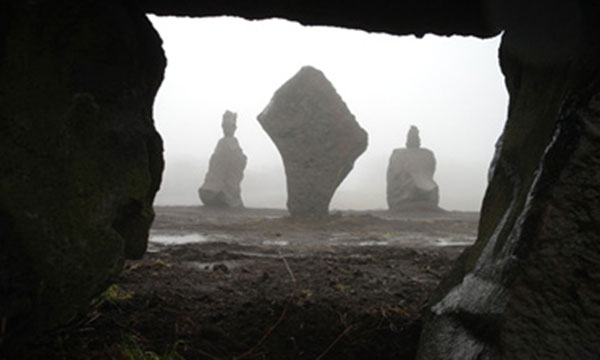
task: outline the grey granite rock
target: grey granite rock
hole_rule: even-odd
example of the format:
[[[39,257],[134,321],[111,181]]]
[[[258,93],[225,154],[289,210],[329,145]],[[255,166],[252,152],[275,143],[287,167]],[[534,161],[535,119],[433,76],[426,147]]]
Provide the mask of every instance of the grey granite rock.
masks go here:
[[[198,190],[200,199],[206,206],[229,207],[243,207],[243,203],[241,197],[241,189],[240,185],[243,178],[243,173],[247,162],[247,158],[244,154],[235,136],[237,114],[226,110],[223,116],[222,128],[223,126],[224,137],[220,139],[210,160],[209,169],[206,175],[204,183]]]
[[[319,217],[327,215],[330,201],[336,189],[353,167],[354,162],[367,148],[367,133],[360,127],[344,102],[322,72],[312,67],[306,66],[277,90],[269,104],[258,117],[259,122],[274,142],[282,157],[286,173],[288,197],[287,206],[292,216],[307,217]]]
[[[438,204],[439,200],[439,191],[438,186],[433,179],[436,165],[436,161],[433,152],[428,149],[420,148],[420,139],[417,127],[411,126],[407,137],[406,148],[395,149],[390,158],[387,173],[387,200],[389,209],[393,211],[416,211],[439,210]]]

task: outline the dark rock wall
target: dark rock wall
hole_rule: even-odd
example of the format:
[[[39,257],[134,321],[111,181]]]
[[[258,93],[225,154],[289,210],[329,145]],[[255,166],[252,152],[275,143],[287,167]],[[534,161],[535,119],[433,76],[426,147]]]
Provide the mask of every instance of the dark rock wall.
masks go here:
[[[600,14],[597,5],[588,1],[572,2],[550,1],[541,6],[525,5],[507,19],[499,57],[510,95],[509,115],[482,208],[478,239],[475,245],[462,255],[451,276],[444,281],[428,303],[426,325],[422,336],[419,359],[530,359],[595,359],[600,353],[600,281],[599,209],[600,205],[598,135],[600,119],[598,109],[600,35],[594,23]]]
[[[206,1],[192,0],[139,0],[145,11],[159,15],[210,16],[230,15],[253,19],[261,19],[277,17],[297,21],[305,25],[327,25],[402,35],[413,34],[421,36],[427,33],[433,33],[441,35],[451,35],[456,34],[486,37],[497,35],[501,31],[493,6],[495,2],[500,2],[504,0],[403,0],[399,1],[377,0],[352,2],[337,0],[333,1],[311,0],[255,0],[251,1],[241,0]]]
[[[537,356],[546,359],[591,359],[600,356],[600,191],[598,187],[600,160],[600,88],[597,80],[592,94],[569,99],[560,115],[552,143],[549,147],[542,162],[537,182],[532,189],[528,203],[530,207],[523,219],[519,241],[515,245],[514,254],[516,263],[513,273],[507,278],[513,281],[504,314],[505,322],[500,328],[499,351],[506,358],[524,358]]]
[[[13,347],[27,336],[69,320],[106,286],[121,269],[124,259],[140,257],[146,249],[148,230],[153,218],[152,201],[159,186],[163,167],[162,142],[153,125],[152,108],[154,97],[162,79],[165,62],[160,39],[141,11],[124,5],[121,1],[14,1],[3,2],[0,23],[0,134],[0,259],[0,317],[6,324],[6,331],[0,335],[1,345]]]

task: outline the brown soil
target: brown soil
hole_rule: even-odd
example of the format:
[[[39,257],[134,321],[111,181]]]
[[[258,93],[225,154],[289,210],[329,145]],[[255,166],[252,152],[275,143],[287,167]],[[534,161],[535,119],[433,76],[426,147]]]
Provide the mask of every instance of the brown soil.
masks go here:
[[[199,207],[159,207],[150,239],[179,239],[181,235],[202,234],[205,241],[180,245],[169,245],[151,242],[149,251],[141,260],[128,262],[116,285],[95,303],[91,311],[74,323],[49,335],[30,349],[29,358],[64,359],[130,359],[135,351],[150,351],[160,356],[174,351],[185,359],[414,359],[421,325],[420,311],[430,293],[463,249],[465,245],[437,246],[440,241],[473,241],[476,233],[477,213],[391,214],[383,211],[339,213],[320,221],[292,220],[281,210],[246,209],[230,212]]]

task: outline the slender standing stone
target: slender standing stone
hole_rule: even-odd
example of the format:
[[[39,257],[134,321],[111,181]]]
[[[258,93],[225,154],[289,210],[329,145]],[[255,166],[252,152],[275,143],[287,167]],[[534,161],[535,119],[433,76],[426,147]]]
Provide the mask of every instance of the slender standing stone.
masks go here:
[[[204,183],[198,191],[200,199],[206,206],[225,207],[243,207],[240,184],[243,178],[243,173],[247,163],[247,159],[239,145],[238,141],[234,136],[236,125],[237,114],[226,110],[223,116],[222,128],[223,126],[224,137],[220,139],[210,160],[209,169],[206,175]]]

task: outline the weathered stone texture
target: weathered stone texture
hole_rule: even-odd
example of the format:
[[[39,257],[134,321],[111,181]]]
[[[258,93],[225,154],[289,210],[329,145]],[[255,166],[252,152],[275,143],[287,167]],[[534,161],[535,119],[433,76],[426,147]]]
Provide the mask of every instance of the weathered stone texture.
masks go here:
[[[298,73],[277,90],[269,104],[258,117],[259,122],[274,142],[282,157],[286,173],[288,197],[287,206],[292,216],[309,217],[318,217],[327,215],[330,201],[336,189],[352,168],[355,160],[364,152],[367,146],[367,133],[360,127],[344,102],[321,71],[308,66],[302,68]]]
[[[433,153],[431,150],[420,147],[420,140],[418,130],[415,126],[411,126],[407,136],[406,148],[395,149],[392,153],[389,161],[387,173],[387,201],[389,209],[393,211],[423,211],[440,210],[438,206],[439,200],[439,190],[438,186],[433,179],[436,165],[436,161]]]
[[[204,205],[209,206],[238,208],[243,206],[243,202],[241,196],[241,189],[240,185],[243,178],[243,173],[247,163],[247,159],[242,150],[237,139],[233,136],[236,129],[236,124],[237,114],[226,111],[223,117],[223,123],[224,137],[220,139],[210,159],[209,166],[203,185],[198,190],[199,196]]]
[[[153,125],[152,112],[153,99],[162,80],[165,62],[160,39],[143,14],[119,1],[54,1],[28,2],[14,1],[5,7],[9,24],[0,25],[0,122],[0,174],[0,318],[3,323],[0,347],[17,347],[23,340],[71,319],[120,272],[125,258],[138,258],[145,252],[149,227],[153,219],[152,201],[160,183],[163,166],[162,142]]]
[[[482,208],[478,239],[474,246],[462,255],[450,276],[444,280],[429,302],[418,359],[592,359],[600,354],[600,240],[600,191],[600,145],[600,109],[597,104],[600,92],[600,32],[592,24],[600,15],[600,6],[584,2],[550,2],[542,11],[528,3],[521,10],[518,17],[510,19],[501,45],[500,60],[510,95],[509,116],[496,156],[490,182]]]

